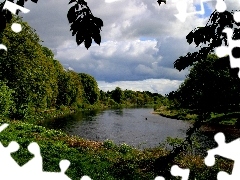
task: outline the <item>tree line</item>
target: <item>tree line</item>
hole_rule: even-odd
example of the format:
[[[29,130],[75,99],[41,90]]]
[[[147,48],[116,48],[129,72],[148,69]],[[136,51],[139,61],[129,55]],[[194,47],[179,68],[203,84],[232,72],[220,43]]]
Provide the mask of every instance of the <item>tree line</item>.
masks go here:
[[[22,119],[32,112],[41,112],[48,109],[59,109],[64,106],[73,109],[83,109],[92,106],[98,106],[103,105],[108,107],[123,104],[129,104],[144,105],[154,101],[158,95],[147,92],[136,92],[128,90],[122,91],[119,87],[112,91],[104,92],[99,90],[96,80],[90,75],[83,73],[79,73],[65,69],[58,60],[54,59],[54,54],[50,49],[41,45],[41,40],[33,28],[31,27],[19,17],[13,17],[10,23],[7,23],[6,28],[0,34],[1,43],[7,46],[8,50],[0,50],[0,86],[1,99],[0,103],[1,109],[1,114],[5,116],[10,116],[11,118]],[[14,22],[20,23],[22,26],[22,31],[19,33],[12,32],[10,25]]]

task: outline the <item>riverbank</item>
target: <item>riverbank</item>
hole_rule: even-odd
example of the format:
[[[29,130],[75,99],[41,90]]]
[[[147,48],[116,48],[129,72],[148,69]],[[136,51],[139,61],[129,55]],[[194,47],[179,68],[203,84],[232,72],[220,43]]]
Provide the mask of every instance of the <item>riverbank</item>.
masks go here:
[[[193,113],[189,110],[187,109],[183,109],[171,108],[167,106],[162,105],[155,109],[154,110],[153,114],[158,114],[164,117],[171,118],[171,119],[186,120],[192,122],[196,121],[198,117],[198,115]],[[240,116],[240,112],[232,112],[227,114],[221,113],[223,114],[217,113],[211,113],[209,119],[206,119],[204,123],[214,125],[230,125],[234,126],[236,124],[238,116],[239,118]]]
[[[154,110],[153,114],[158,114],[164,117],[170,118],[173,119],[186,120],[191,121],[195,121],[197,119],[197,115],[195,114],[190,113],[190,111],[186,109],[182,109],[170,108],[167,106],[162,105],[160,106],[155,109]]]
[[[0,123],[9,123],[10,125],[5,130],[0,133],[1,143],[6,147],[11,141],[15,141],[20,144],[21,148],[17,152],[13,154],[13,158],[21,165],[27,163],[33,156],[28,152],[27,147],[31,142],[37,142],[40,147],[43,160],[43,167],[44,171],[59,172],[58,164],[63,159],[67,159],[72,163],[66,173],[73,180],[82,178],[81,176],[86,175],[90,176],[93,180],[100,180],[139,179],[152,179],[161,174],[156,173],[156,169],[160,166],[156,162],[157,158],[166,156],[169,153],[163,148],[146,149],[141,151],[124,144],[118,146],[110,141],[100,142],[86,140],[75,136],[69,136],[60,131],[50,130],[43,127],[19,121],[12,121],[5,119],[1,119]],[[175,159],[173,163],[178,165],[183,168],[190,168],[195,174],[197,179],[212,179],[220,169],[228,171],[230,167],[229,164],[224,161],[218,161],[216,166],[209,168],[205,166],[202,160],[203,157],[188,155],[181,153]]]

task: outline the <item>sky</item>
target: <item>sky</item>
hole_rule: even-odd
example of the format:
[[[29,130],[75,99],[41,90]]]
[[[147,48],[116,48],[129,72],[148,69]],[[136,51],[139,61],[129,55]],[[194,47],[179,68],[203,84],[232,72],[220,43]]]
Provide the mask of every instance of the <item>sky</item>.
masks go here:
[[[70,31],[70,25],[67,19],[67,13],[72,4],[68,5],[68,1],[64,0],[40,0],[37,4],[30,2],[26,3],[25,7],[31,10],[26,14],[20,14],[38,34],[43,41],[42,45],[46,46],[54,52],[55,58],[60,61],[65,68],[71,68],[76,72],[88,73],[94,77],[97,81],[100,89],[105,91],[115,89],[117,86],[124,90],[126,89],[155,92],[164,95],[176,89],[182,83],[189,72],[188,69],[180,72],[173,67],[173,63],[179,56],[183,56],[190,52],[196,51],[196,46],[187,44],[186,36],[190,31],[197,27],[205,25],[211,13],[214,9],[216,1],[204,0],[205,15],[192,15],[187,17],[185,22],[179,21],[174,15],[178,13],[176,6],[176,0],[168,0],[166,4],[158,5],[157,0],[87,0],[88,5],[92,11],[93,15],[102,19],[104,24],[101,33],[102,41],[100,46],[94,43],[88,50],[83,45],[77,46],[75,38]],[[200,0],[187,0],[187,12],[195,12],[200,10]],[[228,7],[236,7],[238,0],[226,0]]]

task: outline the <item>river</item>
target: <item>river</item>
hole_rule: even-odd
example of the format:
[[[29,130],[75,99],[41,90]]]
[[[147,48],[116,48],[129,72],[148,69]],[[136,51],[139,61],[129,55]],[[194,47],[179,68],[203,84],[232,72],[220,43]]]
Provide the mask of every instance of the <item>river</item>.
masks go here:
[[[145,148],[150,148],[155,147],[162,143],[169,137],[175,137],[184,138],[185,136],[186,130],[190,127],[190,123],[184,121],[171,119],[163,117],[153,113],[153,108],[128,108],[126,109],[113,109],[101,111],[86,111],[78,112],[72,115],[66,116],[62,118],[53,119],[45,122],[43,125],[53,129],[60,129],[67,133],[71,135],[77,135],[84,138],[97,141],[104,141],[108,139],[113,140],[117,144],[125,143],[140,149]]]

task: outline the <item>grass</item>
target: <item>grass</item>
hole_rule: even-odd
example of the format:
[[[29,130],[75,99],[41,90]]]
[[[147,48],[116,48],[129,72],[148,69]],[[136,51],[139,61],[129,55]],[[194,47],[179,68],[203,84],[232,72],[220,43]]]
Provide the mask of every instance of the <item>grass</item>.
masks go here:
[[[2,119],[1,118],[0,123],[6,122],[10,124],[10,126],[0,133],[1,142],[5,147],[12,141],[18,142],[21,148],[11,156],[21,165],[25,164],[33,157],[26,148],[32,142],[37,142],[40,147],[43,160],[43,167],[44,171],[59,172],[59,162],[63,159],[67,159],[72,163],[66,173],[72,180],[79,179],[84,175],[88,175],[92,180],[125,180],[132,179],[136,180],[153,179],[160,174],[156,173],[156,168],[168,164],[156,164],[156,160],[157,158],[166,156],[169,152],[161,147],[142,150],[134,149],[126,144],[118,145],[114,144],[110,139],[104,142],[97,142],[84,139],[74,136],[70,136],[60,131],[52,130],[39,126],[31,124],[25,122]],[[204,165],[202,157],[182,153],[172,162],[184,168],[190,168],[197,178],[198,179],[211,179],[215,176],[217,171],[226,169],[226,171],[231,169],[231,163],[224,161],[217,161],[216,166],[209,168]]]
[[[193,122],[197,120],[198,116],[199,115],[191,113],[191,111],[187,109],[183,109],[171,108],[168,106],[161,105],[156,108],[154,113],[158,114],[162,116],[174,119],[187,120]],[[231,113],[224,114],[226,113],[212,113],[210,114],[210,118],[205,121],[205,123],[213,124],[230,125],[235,125],[236,122],[238,117],[240,117],[240,112],[231,112]]]
[[[174,119],[187,120],[195,120],[197,119],[197,115],[195,114],[190,113],[190,111],[186,109],[179,109],[173,108],[169,108],[169,106],[166,106],[162,105],[157,108],[156,108],[154,113],[158,114],[162,116]]]

